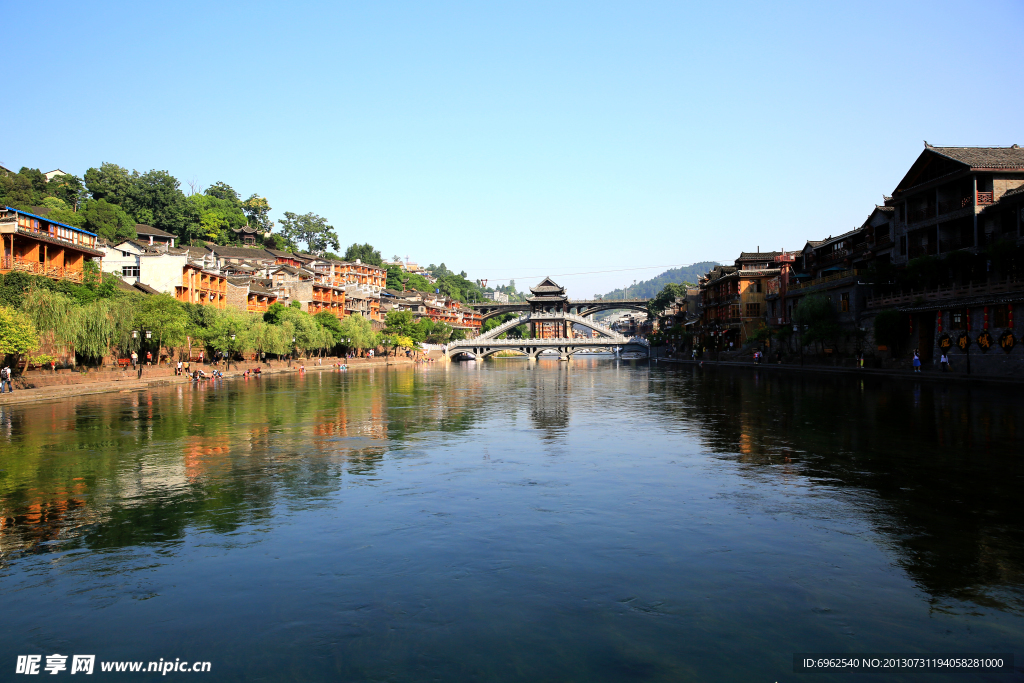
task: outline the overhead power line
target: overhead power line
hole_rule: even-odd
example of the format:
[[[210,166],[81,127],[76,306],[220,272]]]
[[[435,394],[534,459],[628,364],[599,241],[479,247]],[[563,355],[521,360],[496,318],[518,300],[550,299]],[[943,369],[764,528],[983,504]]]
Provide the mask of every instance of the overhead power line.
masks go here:
[[[666,268],[676,268],[689,267],[695,264],[670,264],[617,269],[613,269],[555,274],[550,273],[534,274],[510,277],[488,277],[487,281],[505,281],[519,279],[526,279],[544,276],[553,277],[564,277],[578,275],[600,274]]]

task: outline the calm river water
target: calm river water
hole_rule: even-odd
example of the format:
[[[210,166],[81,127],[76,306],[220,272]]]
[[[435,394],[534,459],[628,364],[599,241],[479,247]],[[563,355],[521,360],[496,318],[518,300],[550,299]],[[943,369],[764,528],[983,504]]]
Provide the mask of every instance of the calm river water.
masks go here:
[[[596,359],[567,363],[507,360],[430,367],[281,376],[0,408],[0,669],[10,681],[20,654],[93,654],[98,660],[211,661],[209,674],[94,674],[117,680],[318,681],[543,681],[1020,680],[1024,656],[1024,396],[1020,390],[846,378],[803,377],[745,370],[666,368]],[[1011,673],[793,673],[793,654],[807,652],[914,653],[1015,652],[1018,670]]]

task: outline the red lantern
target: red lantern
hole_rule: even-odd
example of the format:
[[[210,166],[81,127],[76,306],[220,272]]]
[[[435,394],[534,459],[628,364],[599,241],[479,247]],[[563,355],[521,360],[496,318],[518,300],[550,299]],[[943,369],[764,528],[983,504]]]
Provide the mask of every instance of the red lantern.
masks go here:
[[[937,331],[942,334],[943,331],[943,311],[937,311]]]

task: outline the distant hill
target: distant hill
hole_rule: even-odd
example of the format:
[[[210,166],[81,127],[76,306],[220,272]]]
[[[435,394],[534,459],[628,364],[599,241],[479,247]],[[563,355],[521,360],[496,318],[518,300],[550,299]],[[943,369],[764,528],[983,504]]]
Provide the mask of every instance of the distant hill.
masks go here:
[[[675,283],[680,284],[686,282],[695,284],[699,278],[719,263],[710,261],[697,263],[687,266],[670,269],[651,279],[629,286],[628,291],[628,298],[653,298],[666,284]],[[603,295],[603,299],[621,299],[627,297],[627,292],[622,289],[617,289]]]

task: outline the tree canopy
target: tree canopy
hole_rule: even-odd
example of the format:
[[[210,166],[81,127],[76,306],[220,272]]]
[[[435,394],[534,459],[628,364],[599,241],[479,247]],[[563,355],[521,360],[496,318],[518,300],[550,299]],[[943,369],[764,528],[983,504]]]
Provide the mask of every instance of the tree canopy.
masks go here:
[[[342,260],[353,262],[358,259],[363,263],[383,267],[384,263],[379,250],[374,249],[374,247],[368,243],[361,244],[354,243],[347,248]]]
[[[284,212],[284,218],[278,221],[281,225],[281,233],[285,239],[293,243],[305,242],[310,253],[319,254],[324,252],[330,247],[336,250],[340,248],[337,234],[332,226],[328,224],[326,219],[312,212],[301,215],[290,212]]]

